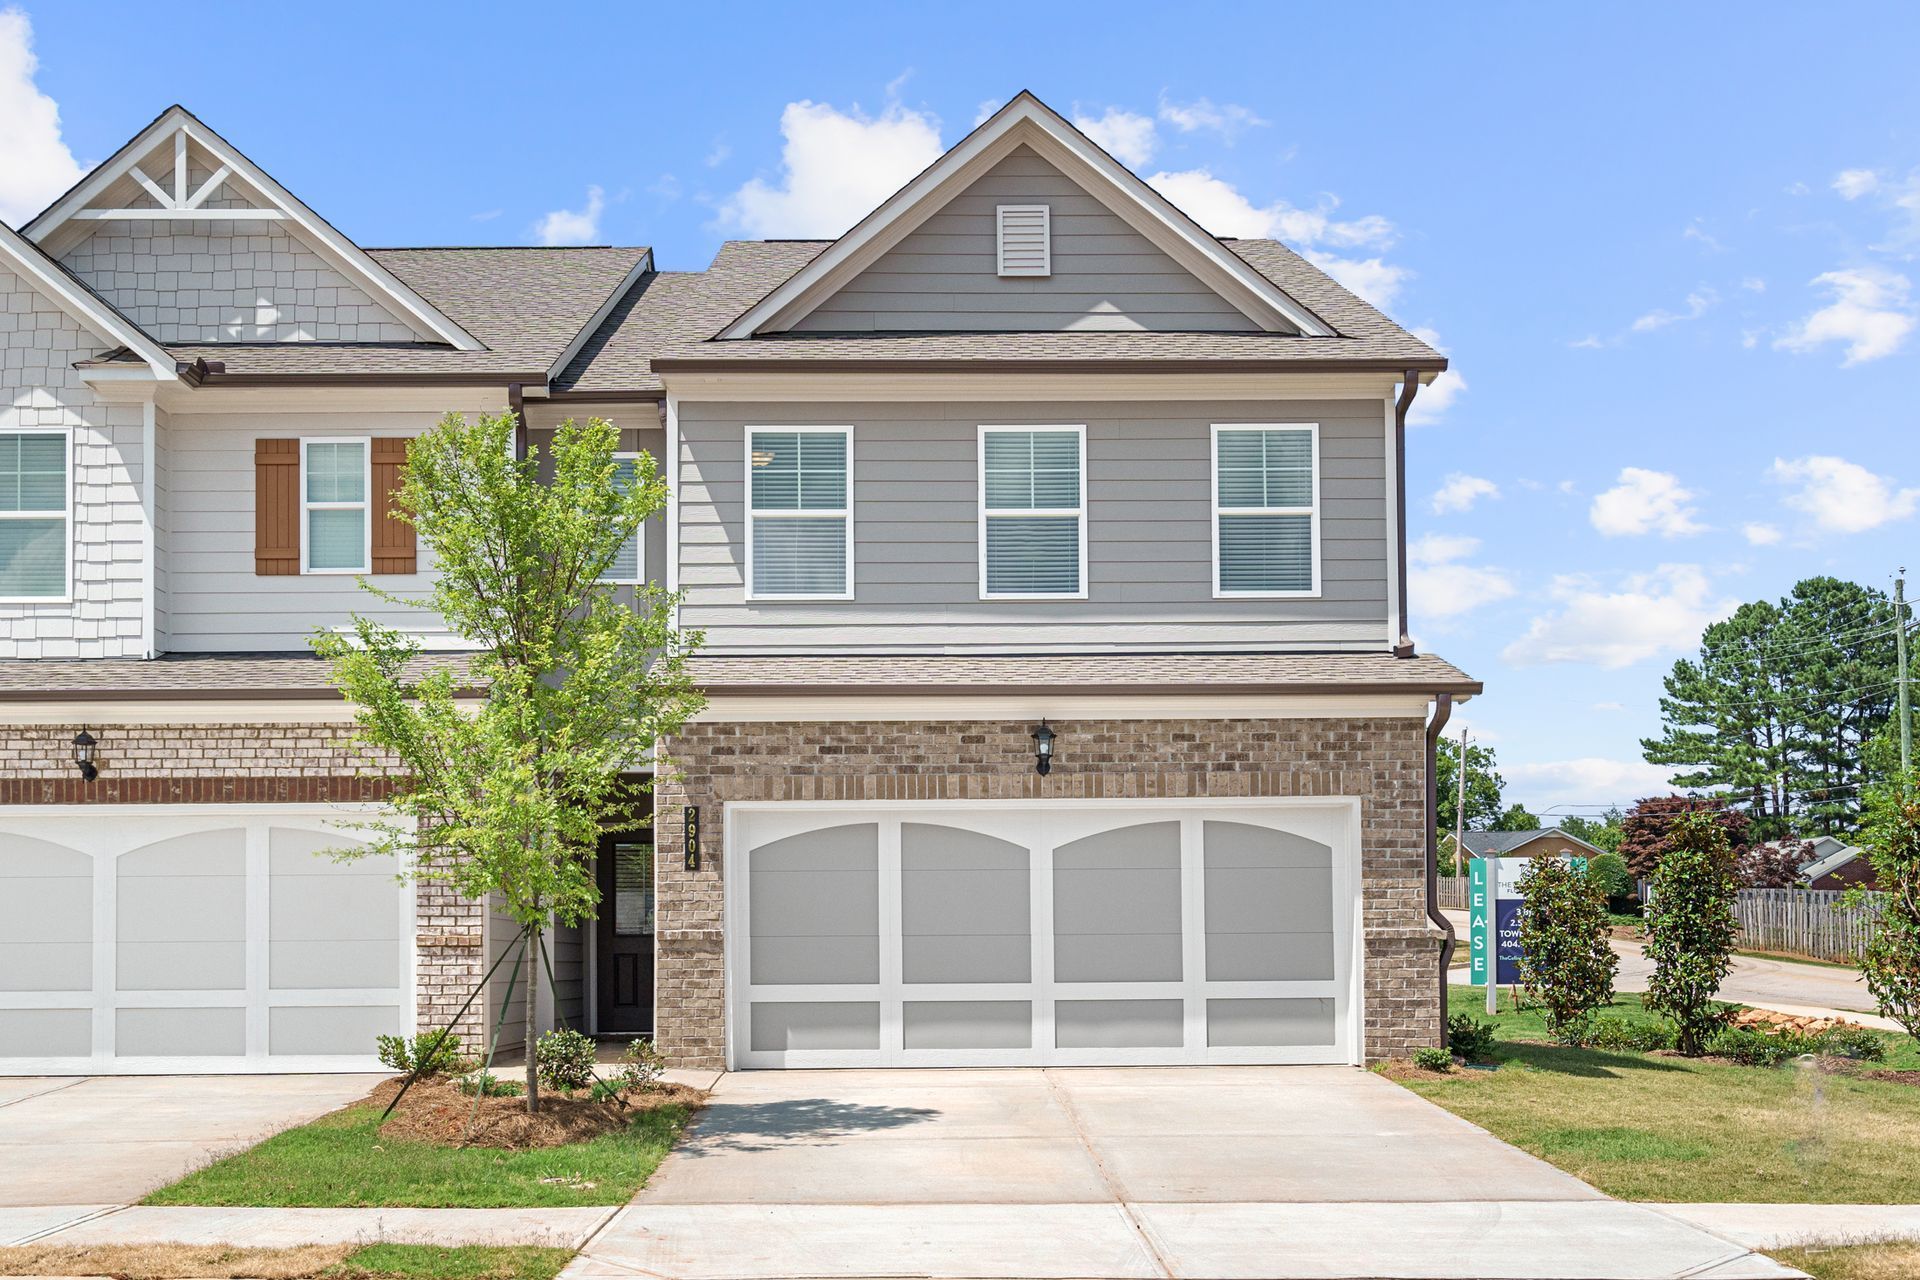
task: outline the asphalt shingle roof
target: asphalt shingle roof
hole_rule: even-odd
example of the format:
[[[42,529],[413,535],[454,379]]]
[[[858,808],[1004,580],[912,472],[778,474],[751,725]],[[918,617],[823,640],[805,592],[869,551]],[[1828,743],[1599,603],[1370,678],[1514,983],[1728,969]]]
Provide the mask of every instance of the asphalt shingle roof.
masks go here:
[[[298,653],[174,653],[151,659],[36,660],[0,663],[0,703],[133,698],[194,700],[220,696],[268,699],[338,699],[341,695],[328,678],[329,664],[315,655]],[[422,654],[407,672],[414,680],[445,668],[462,679],[470,668],[470,655],[458,653]]]
[[[1477,856],[1501,856],[1541,837],[1556,835],[1583,848],[1594,849],[1592,845],[1556,827],[1516,831],[1466,831],[1463,836],[1463,844],[1468,853]]]

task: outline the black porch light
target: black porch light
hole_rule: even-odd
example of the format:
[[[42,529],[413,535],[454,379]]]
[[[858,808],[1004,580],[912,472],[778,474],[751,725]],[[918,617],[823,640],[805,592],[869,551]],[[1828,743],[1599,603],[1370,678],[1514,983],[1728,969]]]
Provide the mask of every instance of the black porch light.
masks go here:
[[[1045,776],[1050,773],[1053,757],[1056,734],[1043,717],[1041,724],[1032,730],[1030,735],[1034,742],[1036,770],[1039,775]]]
[[[91,783],[97,779],[98,771],[95,761],[97,741],[84,726],[81,731],[72,739],[72,756],[83,780]]]

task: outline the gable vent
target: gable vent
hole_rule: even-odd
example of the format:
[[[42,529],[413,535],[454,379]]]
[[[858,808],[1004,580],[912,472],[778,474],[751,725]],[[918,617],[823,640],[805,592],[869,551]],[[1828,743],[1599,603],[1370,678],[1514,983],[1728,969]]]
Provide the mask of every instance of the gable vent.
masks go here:
[[[998,274],[1003,277],[1018,276],[1047,276],[1051,274],[1050,249],[1050,210],[1048,205],[1004,205],[996,207]]]

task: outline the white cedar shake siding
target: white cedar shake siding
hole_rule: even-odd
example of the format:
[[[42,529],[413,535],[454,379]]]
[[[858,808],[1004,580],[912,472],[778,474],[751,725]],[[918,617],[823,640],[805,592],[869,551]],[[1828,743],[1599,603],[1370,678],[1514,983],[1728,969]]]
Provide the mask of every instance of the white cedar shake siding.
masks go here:
[[[277,222],[262,219],[177,222],[117,221],[101,223],[95,232],[61,255],[61,262],[155,338],[166,343],[283,341],[402,342],[436,339],[412,329],[346,279]],[[255,208],[228,188],[204,201],[205,208]],[[197,190],[210,174],[202,164],[189,168],[189,190]],[[144,191],[128,207],[152,207],[157,203]]]
[[[1259,327],[1024,144],[1015,150],[795,326],[795,332],[982,330],[1015,331],[1112,330],[1255,332]],[[996,208],[1008,204],[1049,206],[1051,234],[1051,272],[1044,276],[1002,277],[997,271]]]
[[[430,412],[319,413],[276,411],[223,413],[179,412],[171,416],[166,437],[170,462],[168,583],[170,650],[177,652],[303,650],[316,627],[344,626],[353,612],[419,633],[430,647],[445,636],[435,614],[383,602],[359,587],[351,574],[258,576],[254,564],[255,492],[254,443],[257,438],[416,436],[434,426],[440,415]],[[417,574],[377,576],[378,587],[403,597],[420,597],[428,589],[431,557],[422,546]]]
[[[758,404],[683,402],[679,407],[682,626],[705,629],[709,652],[1009,650],[1013,651],[1197,647],[1379,650],[1387,627],[1386,471],[1379,399],[1339,400],[941,404]],[[834,602],[748,602],[743,594],[745,426],[837,424],[853,428],[854,599]],[[1216,599],[1212,590],[1211,428],[1216,423],[1319,423],[1322,587],[1319,598]],[[1069,602],[979,599],[979,427],[993,425],[1085,424],[1088,598]]]
[[[142,634],[142,566],[144,539],[142,500],[142,406],[103,405],[71,366],[104,353],[106,347],[45,296],[12,272],[0,267],[0,379],[6,390],[0,405],[0,429],[58,428],[70,433],[72,599],[0,605],[0,659],[144,657]]]

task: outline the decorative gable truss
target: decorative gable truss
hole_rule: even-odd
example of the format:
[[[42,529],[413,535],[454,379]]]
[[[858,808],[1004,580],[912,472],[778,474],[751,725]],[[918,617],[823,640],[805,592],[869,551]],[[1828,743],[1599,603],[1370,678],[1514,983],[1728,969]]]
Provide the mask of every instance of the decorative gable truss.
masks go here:
[[[1337,336],[1331,326],[1256,270],[1038,99],[1024,91],[808,264],[715,336],[723,340],[798,331],[1145,328],[1234,330],[1320,337]],[[1013,230],[1029,242],[1011,260],[1005,256],[1007,210],[1029,212]],[[953,299],[937,313],[907,309],[896,301],[909,295]],[[1069,238],[1077,232],[1085,248],[1077,268]],[[1173,301],[1146,297],[1155,292],[1176,295]],[[926,274],[908,282],[903,272]]]
[[[28,236],[154,337],[168,344],[310,341],[445,343],[459,350],[484,350],[482,344],[339,232],[192,114],[175,105],[23,229]]]

